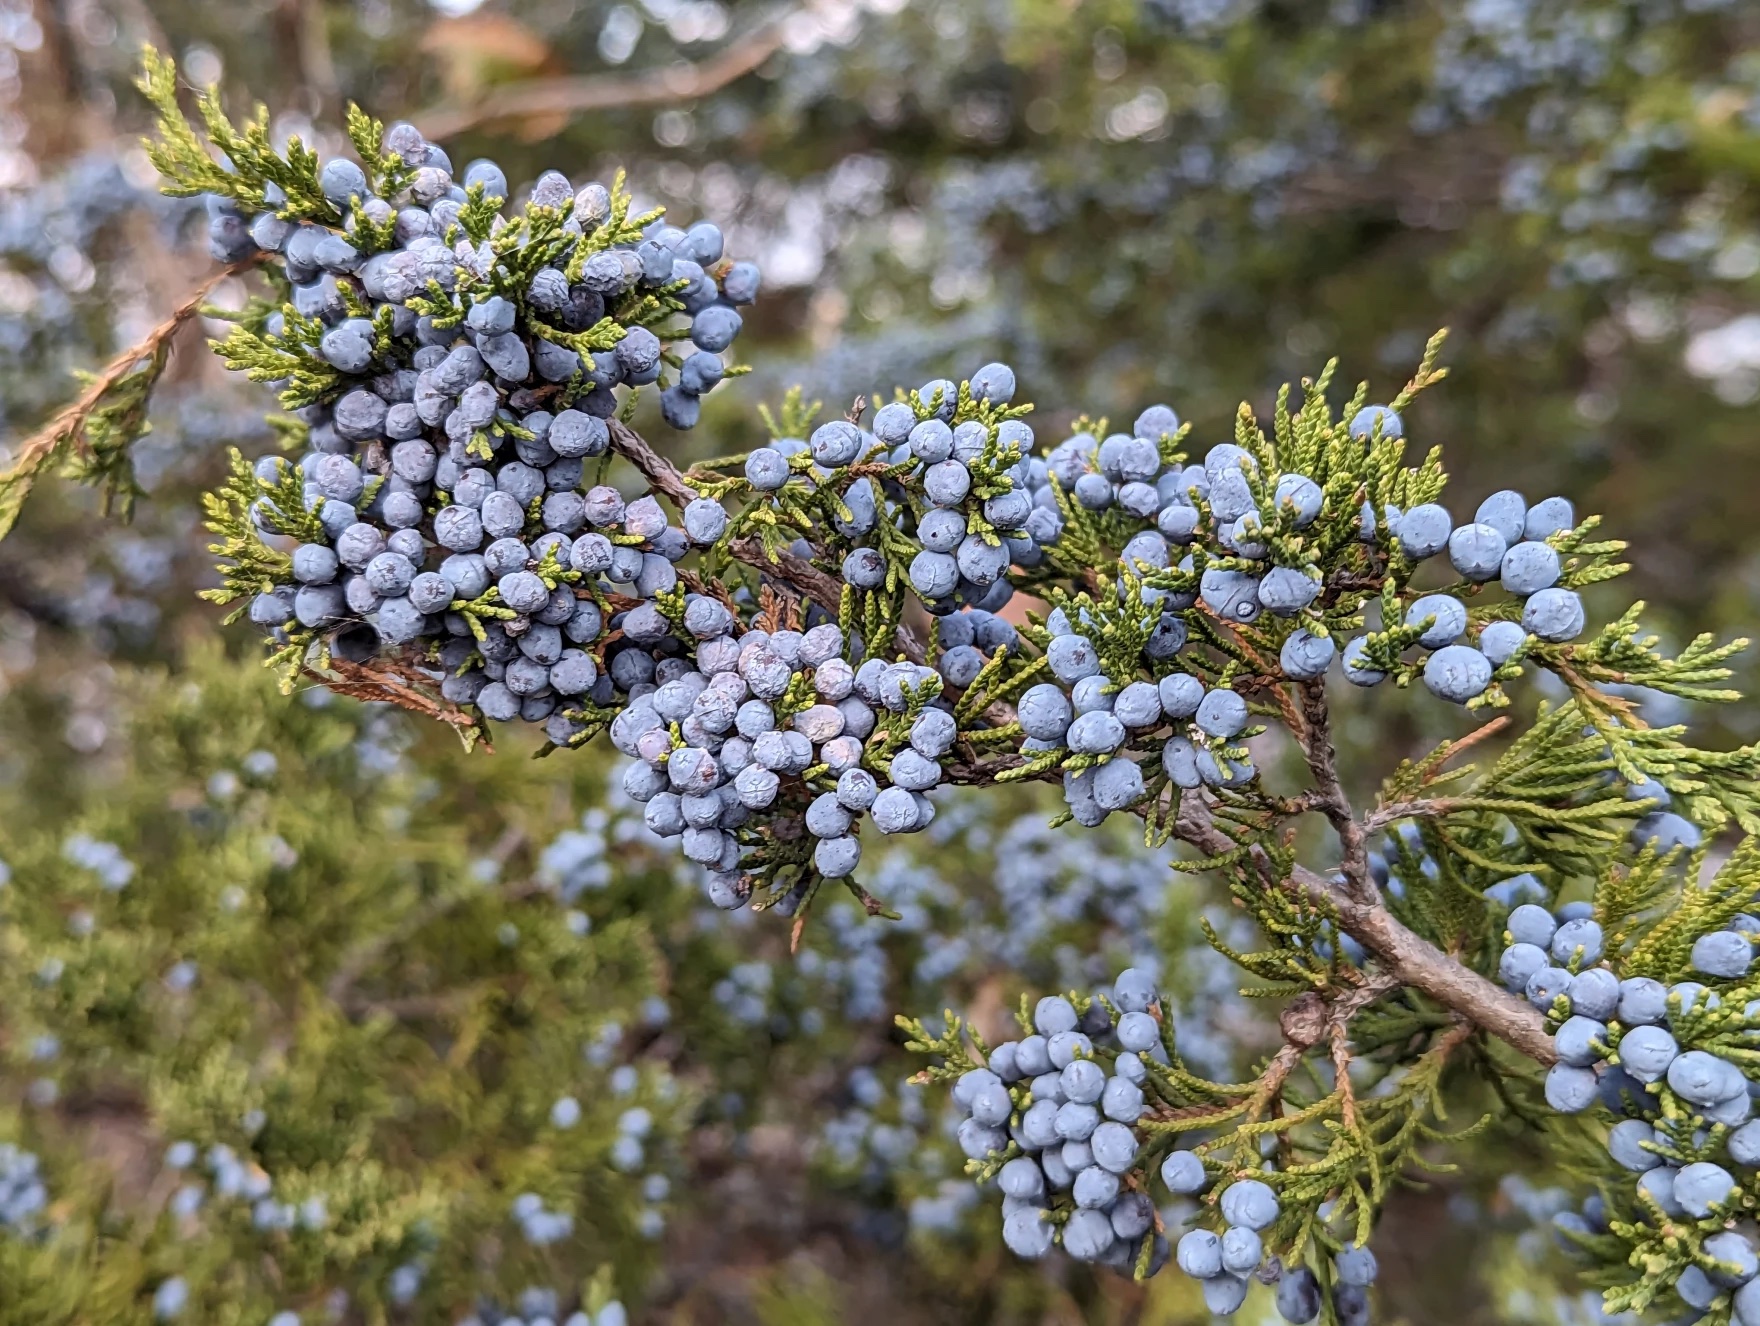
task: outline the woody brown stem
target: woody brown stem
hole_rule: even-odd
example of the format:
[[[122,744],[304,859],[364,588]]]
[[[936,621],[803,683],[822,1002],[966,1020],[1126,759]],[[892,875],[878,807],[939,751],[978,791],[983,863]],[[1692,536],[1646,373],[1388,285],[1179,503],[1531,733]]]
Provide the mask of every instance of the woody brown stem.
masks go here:
[[[631,75],[600,75],[542,78],[502,86],[470,104],[436,106],[413,115],[414,122],[431,141],[439,141],[486,124],[602,110],[682,103],[702,99],[757,69],[782,47],[784,25],[796,10],[769,17],[709,59],[697,63],[677,61],[650,72]]]
[[[254,258],[225,267],[201,283],[194,292],[140,340],[117,354],[90,382],[85,391],[17,447],[11,464],[0,475],[0,487],[22,484],[26,492],[37,471],[64,447],[82,445],[85,426],[111,389],[143,363],[166,351],[168,344],[188,321],[196,317],[214,289],[226,279],[253,269],[262,259]],[[0,535],[4,534],[17,510],[16,502],[8,512],[0,513]]]
[[[1558,1059],[1542,1015],[1524,1000],[1507,993],[1452,956],[1414,933],[1377,901],[1366,903],[1358,900],[1336,883],[1298,864],[1285,878],[1263,852],[1252,848],[1250,859],[1267,888],[1298,888],[1336,913],[1340,928],[1365,946],[1389,973],[1543,1065],[1550,1066]],[[1211,857],[1238,850],[1239,845],[1216,826],[1202,792],[1189,790],[1182,797],[1174,828],[1175,835]]]

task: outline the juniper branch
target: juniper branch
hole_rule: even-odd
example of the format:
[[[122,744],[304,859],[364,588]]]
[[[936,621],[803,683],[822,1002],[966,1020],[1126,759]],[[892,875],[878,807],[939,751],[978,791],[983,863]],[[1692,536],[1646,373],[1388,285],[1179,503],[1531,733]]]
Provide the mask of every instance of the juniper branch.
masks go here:
[[[1364,945],[1394,976],[1544,1066],[1556,1062],[1556,1053],[1543,1016],[1525,1001],[1516,998],[1409,929],[1378,902],[1362,903],[1334,882],[1298,864],[1286,876],[1276,868],[1262,846],[1254,845],[1246,850],[1267,889],[1296,889],[1334,912],[1342,930]],[[1183,794],[1173,828],[1176,837],[1212,857],[1239,854],[1241,847],[1216,825],[1211,804],[1200,790]]]
[[[1346,890],[1359,902],[1370,906],[1379,903],[1379,892],[1369,871],[1366,827],[1359,822],[1338,777],[1335,751],[1330,732],[1324,679],[1299,686],[1303,722],[1297,739],[1316,785],[1309,802],[1324,814],[1338,835],[1342,847],[1341,864]]]
[[[251,270],[260,260],[252,258],[229,266],[208,277],[179,305],[139,341],[117,354],[89,383],[85,390],[19,446],[11,464],[0,476],[0,539],[9,533],[35,481],[43,471],[70,458],[90,455],[87,426],[104,406],[109,395],[145,364],[151,367],[155,379],[163,369],[165,354],[178,332],[200,312],[209,295],[223,281]]]

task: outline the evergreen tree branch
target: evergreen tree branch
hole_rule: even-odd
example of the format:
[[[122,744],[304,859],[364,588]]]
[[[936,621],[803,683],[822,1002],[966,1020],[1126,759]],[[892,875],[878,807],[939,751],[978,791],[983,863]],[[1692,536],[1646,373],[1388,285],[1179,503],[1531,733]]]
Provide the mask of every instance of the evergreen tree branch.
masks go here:
[[[655,70],[632,75],[540,78],[502,86],[472,104],[440,104],[413,115],[413,121],[435,142],[502,121],[686,102],[709,96],[759,68],[782,47],[785,25],[798,11],[791,9],[765,19],[714,56],[698,63],[673,62]]]
[[[1369,906],[1379,902],[1379,892],[1369,871],[1366,828],[1360,824],[1338,776],[1325,693],[1325,679],[1299,686],[1302,720],[1297,739],[1316,785],[1307,802],[1326,816],[1340,838],[1341,866],[1346,891],[1358,902]]]
[[[120,389],[127,388],[131,436],[121,436],[110,444],[122,448],[145,431],[144,402],[165,367],[171,343],[184,325],[197,315],[213,290],[223,281],[253,269],[259,260],[251,259],[228,266],[205,279],[190,296],[139,341],[117,354],[88,384],[85,390],[19,446],[11,464],[0,475],[0,539],[10,532],[38,476],[69,461],[95,462],[89,428]]]
[[[1544,1066],[1556,1062],[1556,1052],[1543,1016],[1525,1001],[1509,994],[1449,954],[1417,935],[1377,902],[1363,904],[1338,884],[1298,864],[1284,875],[1260,845],[1244,849],[1267,889],[1295,889],[1337,915],[1339,927],[1367,948],[1393,975]],[[1182,795],[1173,834],[1213,858],[1241,856],[1243,848],[1217,826],[1210,803],[1200,790]]]

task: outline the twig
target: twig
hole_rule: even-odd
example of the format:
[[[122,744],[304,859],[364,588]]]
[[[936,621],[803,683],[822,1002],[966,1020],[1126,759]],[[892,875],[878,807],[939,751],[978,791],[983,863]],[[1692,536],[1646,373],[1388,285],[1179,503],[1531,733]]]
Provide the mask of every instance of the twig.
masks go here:
[[[1557,1056],[1541,1015],[1527,1002],[1514,997],[1411,931],[1384,907],[1367,865],[1366,840],[1382,823],[1376,814],[1359,823],[1338,778],[1323,684],[1301,687],[1307,738],[1300,743],[1316,785],[1316,802],[1338,832],[1343,850],[1343,887],[1299,865],[1292,871],[1291,882],[1336,911],[1341,928],[1369,948],[1391,974],[1467,1018],[1542,1064],[1553,1064]],[[1178,819],[1213,844],[1201,847],[1212,854],[1234,847],[1232,840],[1186,812],[1187,797]],[[1255,849],[1254,860],[1271,885],[1282,886],[1266,855]],[[1450,757],[1472,741],[1465,739],[1450,751]]]
[[[1340,899],[1325,880],[1309,872],[1297,871],[1297,881],[1314,897],[1331,895],[1342,928],[1372,952],[1404,982],[1465,1017],[1545,1067],[1557,1062],[1557,1054],[1543,1016],[1527,1001],[1506,992],[1469,967],[1422,939],[1380,905],[1366,907]]]
[[[1336,1087],[1340,1094],[1343,1121],[1346,1127],[1354,1129],[1356,1125],[1356,1105],[1354,1089],[1349,1077],[1350,1058],[1349,1025],[1355,1014],[1401,985],[1400,979],[1388,971],[1374,973],[1368,979],[1333,1002],[1327,1014],[1327,1033],[1330,1055],[1334,1066]]]
[[[1256,1122],[1272,1103],[1280,1100],[1282,1087],[1300,1063],[1306,1048],[1292,1042],[1286,1042],[1269,1061],[1252,1095],[1243,1105],[1248,1122]]]
[[[686,102],[706,97],[756,70],[782,47],[785,24],[797,11],[791,9],[766,19],[707,60],[695,63],[681,61],[640,74],[558,77],[535,79],[502,86],[470,105],[437,105],[411,117],[428,138],[438,141],[496,121]]]
[[[677,469],[654,450],[651,445],[624,422],[614,417],[608,421],[613,449],[632,463],[648,482],[681,509],[696,499],[697,493],[687,485]]]
[[[1460,804],[1456,798],[1421,798],[1409,801],[1384,804],[1366,817],[1363,826],[1365,834],[1373,834],[1389,824],[1405,818],[1437,817],[1451,813]],[[1508,716],[1499,716],[1472,733],[1451,743],[1443,752],[1440,758],[1430,762],[1430,770],[1425,779],[1426,785],[1433,782],[1447,764],[1461,754],[1506,728],[1510,722]]]
[[[1305,1053],[1324,1040],[1328,1041],[1346,1127],[1355,1128],[1355,1096],[1347,1075],[1350,1061],[1349,1025],[1353,1017],[1388,992],[1400,988],[1402,982],[1390,972],[1379,971],[1329,1000],[1314,990],[1296,997],[1283,1010],[1278,1021],[1285,1043],[1269,1063],[1251,1100],[1253,1117],[1270,1104]]]
[[[1499,715],[1484,724],[1471,733],[1451,743],[1442,757],[1435,765],[1438,770],[1461,754],[1509,727],[1512,721],[1508,715]]]
[[[153,358],[178,331],[199,312],[210,293],[223,281],[253,269],[260,259],[249,259],[229,266],[211,275],[179,306],[135,344],[118,353],[75,400],[61,410],[19,446],[12,463],[0,477],[0,488],[15,480],[26,480],[63,445],[83,442],[85,425],[108,393],[143,361]]]
[[[1268,887],[1296,887],[1334,911],[1341,928],[1366,947],[1394,977],[1454,1011],[1545,1067],[1558,1058],[1543,1017],[1528,1001],[1513,996],[1411,931],[1379,903],[1363,904],[1325,877],[1298,865],[1284,880],[1262,850],[1253,848],[1250,857]],[[1202,792],[1192,791],[1182,796],[1174,827],[1175,835],[1211,857],[1238,850],[1239,845],[1216,826]]]
[[[1326,816],[1341,840],[1341,868],[1348,890],[1357,901],[1371,905],[1379,903],[1379,892],[1368,868],[1365,829],[1359,824],[1337,773],[1335,749],[1331,737],[1324,679],[1298,686],[1304,721],[1299,742],[1316,785],[1309,801]]]
[[[1423,798],[1415,800],[1392,803],[1379,807],[1364,818],[1363,825],[1364,832],[1372,834],[1380,831],[1390,824],[1404,819],[1441,817],[1450,813],[1460,804],[1456,798]]]
[[[1335,1083],[1341,1098],[1342,1120],[1346,1128],[1354,1130],[1356,1126],[1356,1105],[1354,1091],[1349,1075],[1351,1059],[1348,1042],[1348,1029],[1345,1020],[1334,1019],[1329,1026],[1330,1055],[1334,1066]]]

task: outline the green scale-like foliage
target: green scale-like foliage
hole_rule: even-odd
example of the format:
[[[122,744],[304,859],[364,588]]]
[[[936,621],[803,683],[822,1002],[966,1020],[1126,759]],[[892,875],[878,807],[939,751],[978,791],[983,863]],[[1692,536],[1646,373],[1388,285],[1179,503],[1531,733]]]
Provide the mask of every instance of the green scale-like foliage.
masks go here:
[[[130,713],[122,764],[97,777],[66,777],[45,766],[9,789],[0,846],[12,883],[0,896],[0,1003],[12,1065],[31,1074],[29,1047],[43,1034],[60,1040],[59,1090],[75,1112],[5,1123],[48,1156],[55,1184],[92,1136],[82,1101],[127,1121],[127,1167],[155,1172],[170,1141],[229,1146],[272,1180],[275,1201],[324,1200],[324,1227],[258,1232],[247,1200],[211,1194],[193,1217],[175,1217],[164,1207],[178,1179],[167,1170],[116,1239],[92,1240],[93,1226],[125,1218],[99,1187],[58,1193],[57,1231],[35,1248],[0,1236],[0,1322],[145,1322],[152,1285],[173,1273],[186,1276],[199,1320],[256,1321],[343,1287],[360,1304],[384,1311],[389,1272],[411,1261],[426,1269],[423,1313],[500,1282],[507,1293],[546,1274],[534,1249],[522,1249],[509,1212],[516,1194],[533,1191],[577,1221],[564,1261],[640,1260],[634,1222],[642,1176],[608,1163],[618,1113],[639,1104],[653,1113],[649,1167],[659,1168],[694,1102],[660,1064],[641,1066],[641,1086],[619,1098],[580,1053],[608,1024],[638,1025],[642,1001],[661,990],[662,962],[643,918],[611,918],[589,935],[571,929],[558,899],[531,877],[538,848],[573,818],[552,766],[505,760],[464,778],[461,765],[398,758],[408,736],[364,706],[285,701],[271,685],[200,649],[177,679],[144,675],[122,681]],[[68,844],[78,836],[113,845],[136,869],[124,888],[107,889]],[[505,1229],[508,1250],[485,1281],[475,1261],[483,1231]],[[579,1124],[554,1127],[549,1110],[565,1094],[582,1102]],[[194,964],[194,987],[180,993],[166,977],[181,962]]]

